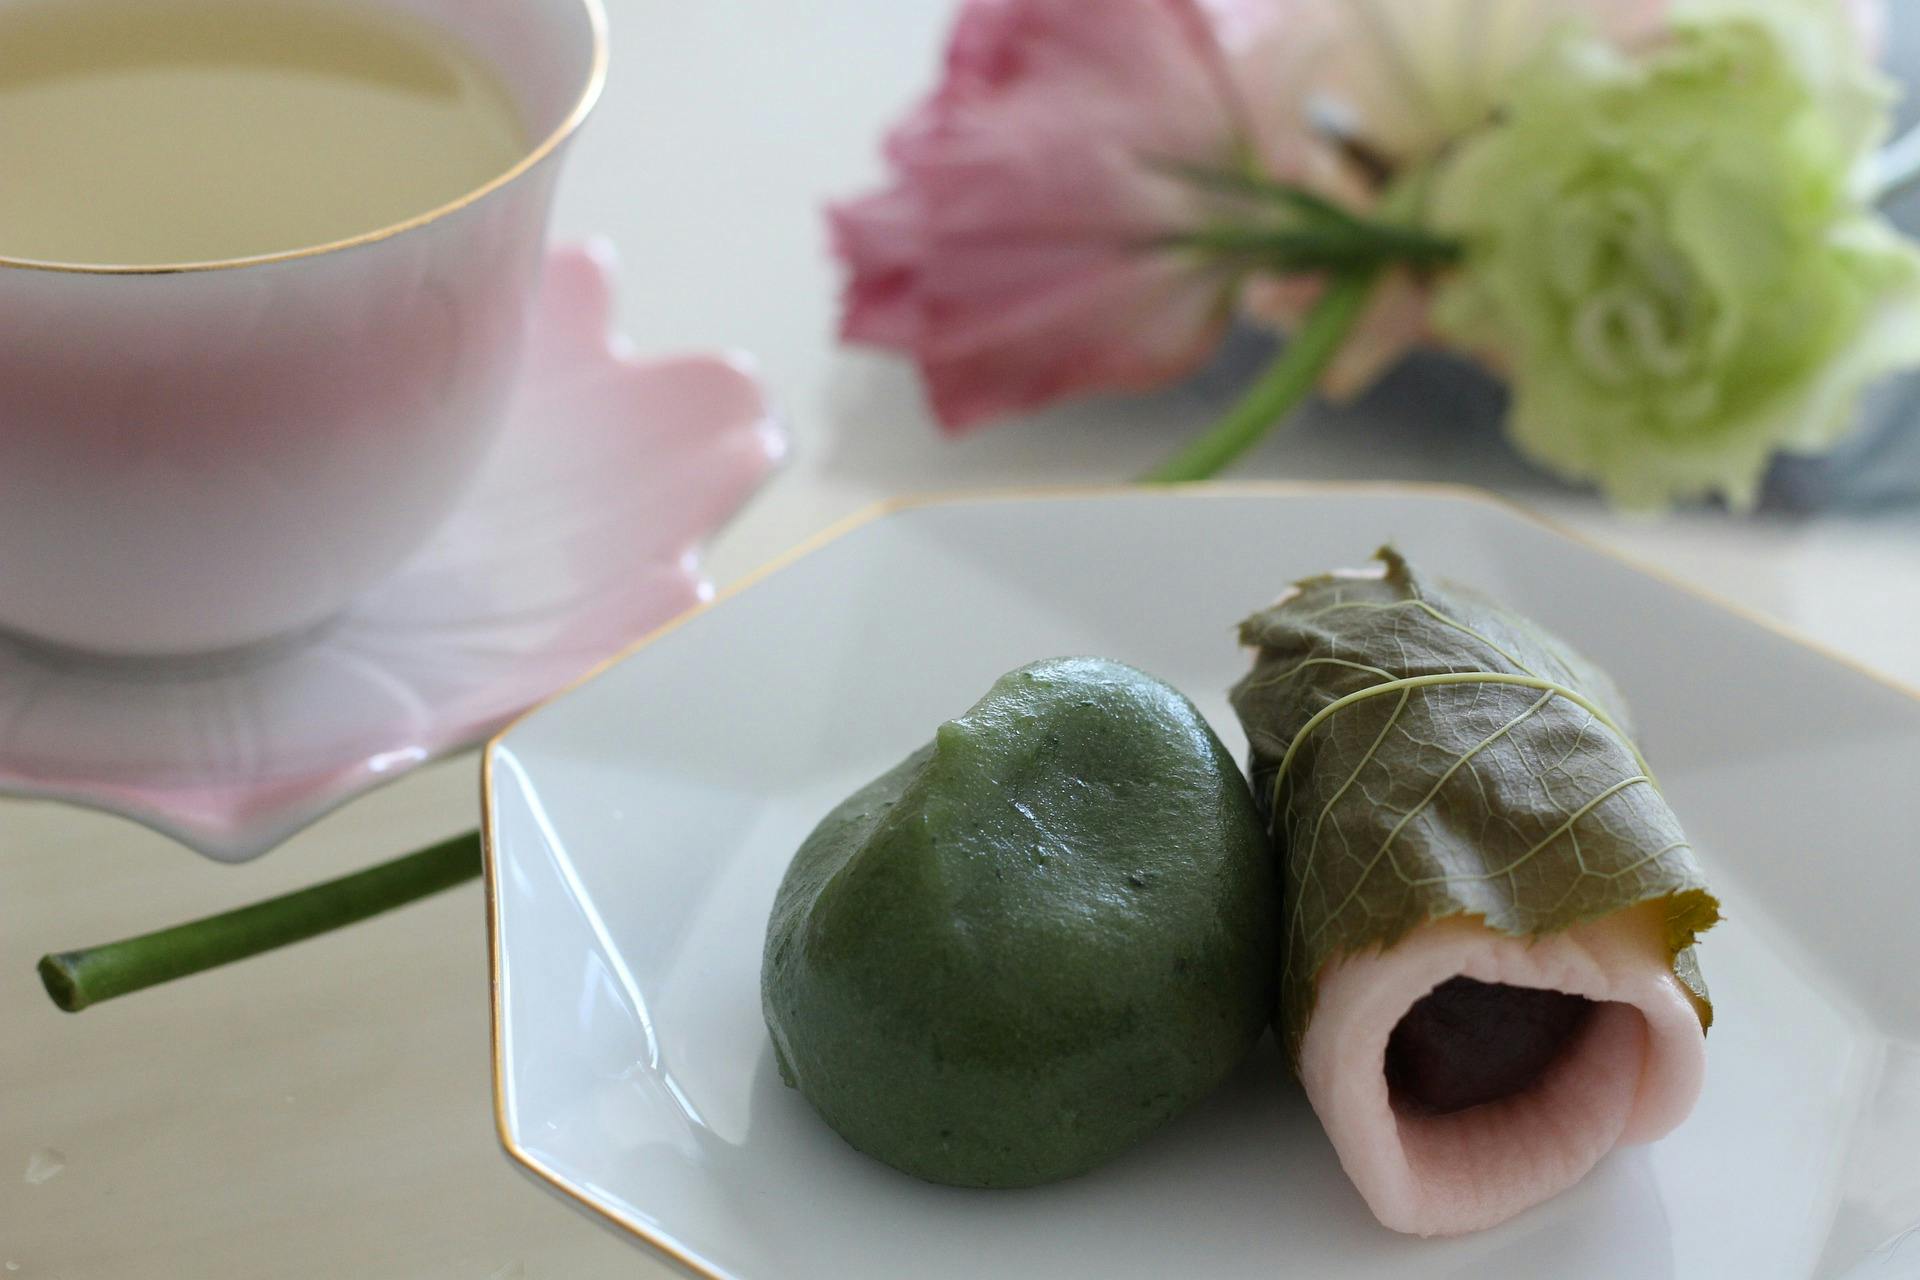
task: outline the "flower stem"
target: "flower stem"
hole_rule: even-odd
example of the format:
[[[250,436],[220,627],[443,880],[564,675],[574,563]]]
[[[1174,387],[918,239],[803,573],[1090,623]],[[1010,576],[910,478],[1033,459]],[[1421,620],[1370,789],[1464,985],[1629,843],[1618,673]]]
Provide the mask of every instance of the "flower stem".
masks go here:
[[[1336,278],[1270,367],[1220,422],[1164,463],[1141,477],[1142,483],[1178,483],[1209,479],[1259,441],[1272,427],[1308,396],[1363,314],[1377,275],[1370,272]]]
[[[1169,235],[1155,242],[1156,247],[1194,249],[1216,259],[1235,260],[1249,266],[1280,273],[1326,270],[1354,272],[1394,262],[1422,268],[1452,264],[1460,255],[1460,245],[1415,229],[1371,222],[1347,227],[1302,229],[1226,226],[1207,227]]]
[[[245,907],[108,944],[42,956],[37,969],[50,998],[64,1011],[77,1012],[92,1004],[206,970],[340,928],[477,877],[481,867],[478,832],[469,832],[416,852],[355,873]]]

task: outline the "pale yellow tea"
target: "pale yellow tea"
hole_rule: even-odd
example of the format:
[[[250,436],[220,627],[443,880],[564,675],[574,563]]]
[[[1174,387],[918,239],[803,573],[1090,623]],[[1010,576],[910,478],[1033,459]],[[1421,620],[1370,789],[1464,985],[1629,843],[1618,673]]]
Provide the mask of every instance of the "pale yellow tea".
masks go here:
[[[517,113],[497,75],[457,41],[411,19],[357,7],[254,0],[42,0],[0,7],[0,256],[69,263],[166,264],[251,256],[323,244],[392,225],[457,199],[509,169],[526,151]]]

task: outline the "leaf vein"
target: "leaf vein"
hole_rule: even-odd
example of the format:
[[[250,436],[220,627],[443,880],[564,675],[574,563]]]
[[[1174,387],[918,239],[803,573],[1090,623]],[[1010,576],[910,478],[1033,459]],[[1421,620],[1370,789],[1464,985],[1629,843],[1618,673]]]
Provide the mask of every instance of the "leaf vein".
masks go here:
[[[1428,882],[1407,876],[1391,856],[1391,847],[1407,825],[1430,805],[1453,776],[1471,763],[1474,758],[1541,710],[1554,696],[1554,690],[1547,690],[1523,711],[1512,717],[1455,760],[1435,781],[1424,796],[1401,817],[1383,839],[1373,856],[1364,866],[1346,897],[1309,936],[1309,945],[1324,932],[1359,893],[1383,857],[1388,859],[1396,875],[1405,883],[1414,886]]]

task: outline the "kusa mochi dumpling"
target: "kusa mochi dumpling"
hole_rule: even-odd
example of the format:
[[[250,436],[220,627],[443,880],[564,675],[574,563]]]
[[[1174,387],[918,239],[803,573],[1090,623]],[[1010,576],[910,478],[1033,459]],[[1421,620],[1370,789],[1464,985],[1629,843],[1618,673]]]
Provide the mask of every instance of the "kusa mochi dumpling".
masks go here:
[[[1078,1175],[1121,1152],[1213,1089],[1240,1063],[1271,1020],[1276,969],[1276,870],[1242,772],[1194,707],[1171,687],[1132,668],[1091,657],[1040,662],[1005,675],[969,712],[938,727],[932,742],[832,810],[799,849],[778,891],[764,948],[763,1002],[781,1073],[853,1147],[928,1181],[976,1187],[1023,1187]]]

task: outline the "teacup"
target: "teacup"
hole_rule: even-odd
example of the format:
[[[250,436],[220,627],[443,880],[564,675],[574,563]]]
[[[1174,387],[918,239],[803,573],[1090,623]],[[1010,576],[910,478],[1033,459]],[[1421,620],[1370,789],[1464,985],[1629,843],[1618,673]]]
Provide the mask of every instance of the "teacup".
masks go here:
[[[351,239],[248,258],[160,265],[58,263],[0,258],[0,631],[58,648],[110,655],[182,655],[241,649],[321,625],[426,540],[464,494],[497,431],[515,380],[526,314],[538,281],[551,198],[567,142],[595,103],[605,75],[606,43],[600,0],[373,0],[378,5],[455,35],[498,72],[533,143],[514,166],[456,201]]]

